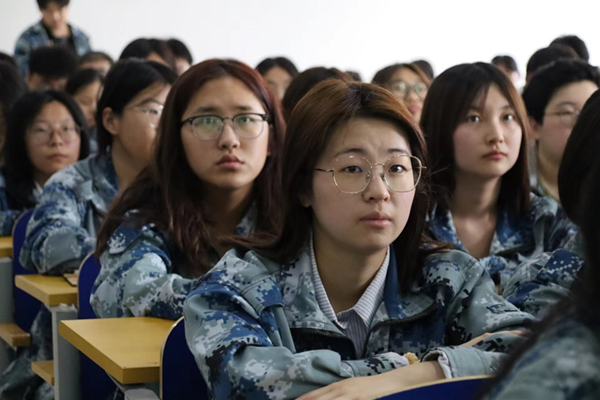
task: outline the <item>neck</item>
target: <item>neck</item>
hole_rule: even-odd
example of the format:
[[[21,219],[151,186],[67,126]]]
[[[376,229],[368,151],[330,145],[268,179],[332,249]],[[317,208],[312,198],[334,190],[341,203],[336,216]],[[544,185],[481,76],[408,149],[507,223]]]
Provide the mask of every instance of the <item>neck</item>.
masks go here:
[[[61,26],[56,29],[51,28],[51,27],[44,24],[48,30],[50,30],[53,36],[57,38],[62,38],[70,36],[70,30],[68,24],[65,24]]]
[[[351,308],[356,304],[379,270],[386,256],[387,248],[371,253],[358,253],[351,248],[339,248],[334,242],[318,229],[313,229],[313,242],[318,271],[329,300],[336,314]]]
[[[39,171],[35,171],[34,174],[34,181],[38,184],[43,188],[45,184],[51,176],[52,175],[45,174]]]
[[[450,208],[453,216],[472,217],[483,217],[496,214],[496,209],[501,186],[501,178],[487,179],[479,179],[472,176],[467,177],[457,173],[455,176],[456,182],[454,193],[451,201]]]
[[[212,230],[217,236],[224,236],[232,234],[244,216],[248,209],[252,200],[252,194],[253,184],[246,187],[234,190],[226,190],[212,186],[207,188],[205,192],[205,200],[213,221]]]
[[[546,157],[538,151],[536,152],[537,170],[538,179],[543,187],[553,198],[557,199],[559,198],[558,191],[558,172],[560,163],[553,162]]]
[[[129,155],[125,149],[117,141],[113,141],[111,148],[111,154],[113,163],[117,177],[119,186],[119,192],[122,192],[131,184],[146,165],[145,163],[140,161]]]

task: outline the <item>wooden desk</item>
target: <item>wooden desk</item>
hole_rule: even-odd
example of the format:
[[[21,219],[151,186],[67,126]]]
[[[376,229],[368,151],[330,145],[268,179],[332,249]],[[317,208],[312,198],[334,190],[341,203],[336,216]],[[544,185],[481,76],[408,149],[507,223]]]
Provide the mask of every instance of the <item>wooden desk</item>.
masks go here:
[[[12,257],[13,255],[13,241],[12,237],[0,237],[0,258],[3,257]]]
[[[168,333],[175,321],[146,317],[132,318],[98,319],[61,321],[59,327],[59,334],[116,379],[123,384],[133,384],[155,382],[159,382],[161,350]]]
[[[60,304],[77,304],[77,300],[78,288],[70,285],[62,276],[58,277],[38,275],[16,275],[15,282],[16,287],[24,291],[40,301],[48,307],[58,306]]]

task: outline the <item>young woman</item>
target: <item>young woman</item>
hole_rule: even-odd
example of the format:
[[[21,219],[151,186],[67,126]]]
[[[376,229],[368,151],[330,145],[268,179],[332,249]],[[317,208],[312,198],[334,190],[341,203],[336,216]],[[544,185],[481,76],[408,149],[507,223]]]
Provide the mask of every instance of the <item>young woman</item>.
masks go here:
[[[283,57],[278,57],[274,58],[268,58],[262,61],[257,65],[256,70],[262,75],[276,95],[279,101],[283,99],[286,92],[292,81],[298,76],[299,72],[293,62],[287,58]]]
[[[434,238],[449,243],[479,259],[497,283],[500,291],[519,264],[547,250],[548,232],[557,211],[557,204],[550,199],[537,197],[530,193],[527,156],[526,115],[522,101],[514,86],[496,66],[484,63],[456,65],[438,76],[430,88],[424,106],[421,122],[431,154],[435,195],[430,212],[430,231]]]
[[[119,59],[121,60],[133,58],[143,59],[149,61],[155,61],[171,67],[173,71],[177,71],[177,67],[176,56],[168,45],[166,41],[158,39],[151,39],[141,38],[133,41],[127,45],[121,54]]]
[[[243,398],[296,398],[315,389],[346,392],[351,389],[356,398],[376,397],[412,384],[446,377],[490,373],[499,354],[485,349],[504,352],[517,337],[499,330],[518,328],[530,317],[495,295],[492,281],[475,259],[460,251],[443,251],[424,236],[429,194],[426,148],[422,134],[404,107],[386,90],[374,85],[330,80],[315,86],[296,107],[289,122],[283,157],[282,227],[277,235],[253,239],[237,238],[236,249],[227,253],[216,266],[203,277],[184,305],[187,342],[213,395],[218,399]],[[383,378],[369,381],[343,379],[377,374],[394,370]],[[487,332],[498,332],[490,337],[468,343],[466,347],[455,347]]]
[[[168,98],[159,130],[156,151],[150,166],[123,194],[111,210],[99,236],[97,254],[102,262],[102,269],[93,289],[91,303],[99,317],[152,316],[173,319],[181,318],[184,301],[199,277],[206,273],[229,248],[220,242],[221,237],[234,234],[247,236],[254,231],[274,233],[278,224],[275,210],[280,204],[280,164],[284,125],[277,99],[270,92],[267,85],[256,71],[237,61],[212,59],[194,66],[179,79]]]
[[[158,63],[135,60],[127,60],[116,64],[107,76],[103,93],[98,105],[97,117],[99,154],[77,163],[55,175],[46,185],[40,200],[28,225],[27,236],[20,254],[21,263],[26,267],[43,274],[56,275],[74,271],[95,246],[96,234],[109,206],[118,193],[130,184],[149,161],[162,108],[169,90],[176,77],[170,68]]]
[[[83,112],[90,130],[90,153],[94,154],[98,151],[96,126],[95,117],[97,109],[97,105],[101,92],[104,80],[102,73],[94,69],[83,69],[78,71],[70,77],[64,90],[73,97]]]
[[[51,91],[29,92],[19,99],[12,108],[8,122],[8,132],[2,156],[4,162],[0,175],[0,224],[2,236],[10,236],[15,221],[23,211],[34,207],[39,200],[44,185],[51,176],[69,165],[88,157],[89,147],[85,119],[75,101],[67,93]],[[41,393],[52,392],[48,385],[43,385],[31,370],[31,362],[52,359],[52,341],[46,334],[51,331],[51,316],[47,308],[42,308],[35,319],[30,332],[32,340],[32,347],[22,350],[0,378],[0,398],[11,398],[25,391],[31,394],[35,391],[40,398],[46,398]]]
[[[395,64],[387,67],[377,72],[373,78],[372,83],[380,85],[385,87],[393,93],[407,108],[417,123],[420,121],[423,105],[431,81],[421,70],[415,63],[408,64]]]

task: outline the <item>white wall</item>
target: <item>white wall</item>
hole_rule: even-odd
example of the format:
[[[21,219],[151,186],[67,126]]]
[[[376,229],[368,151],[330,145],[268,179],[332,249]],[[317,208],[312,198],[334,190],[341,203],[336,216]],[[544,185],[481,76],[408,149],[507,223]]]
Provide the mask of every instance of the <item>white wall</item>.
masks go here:
[[[212,57],[234,57],[255,66],[265,56],[288,55],[301,69],[321,65],[357,70],[369,81],[378,69],[391,63],[424,58],[431,60],[437,73],[448,67],[462,62],[485,61],[500,53],[514,55],[522,72],[530,55],[536,50],[547,45],[554,37],[567,33],[577,34],[585,40],[592,55],[591,62],[600,59],[600,38],[597,34],[599,2],[595,0],[574,0],[559,3],[546,0],[495,1],[483,0],[411,0],[253,0],[72,0],[70,20],[91,35],[93,47],[117,57],[126,44],[137,37],[177,37],[187,43],[197,61]],[[17,37],[25,28],[38,20],[39,16],[35,0],[0,0],[0,51],[12,52]]]

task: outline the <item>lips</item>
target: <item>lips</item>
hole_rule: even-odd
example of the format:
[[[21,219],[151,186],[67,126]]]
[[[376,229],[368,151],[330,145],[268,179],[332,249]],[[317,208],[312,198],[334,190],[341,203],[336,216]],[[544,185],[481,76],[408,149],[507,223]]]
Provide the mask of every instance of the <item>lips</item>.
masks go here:
[[[242,163],[236,156],[232,155],[225,155],[217,162],[217,166],[218,165],[233,163],[242,164]]]
[[[384,213],[380,212],[373,212],[369,214],[360,219],[363,221],[390,221],[392,218],[388,215]]]
[[[482,157],[485,158],[490,158],[497,159],[502,158],[507,156],[507,154],[503,152],[499,151],[492,151],[488,153],[487,153]]]

